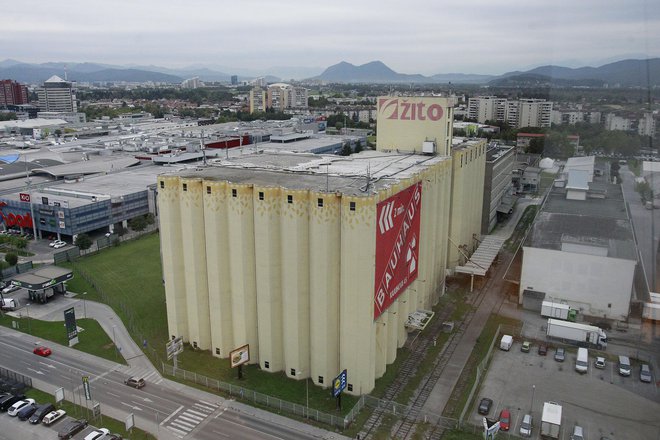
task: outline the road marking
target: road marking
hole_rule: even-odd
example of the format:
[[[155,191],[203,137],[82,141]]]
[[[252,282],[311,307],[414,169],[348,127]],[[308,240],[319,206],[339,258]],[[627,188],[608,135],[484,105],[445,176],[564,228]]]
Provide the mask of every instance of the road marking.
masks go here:
[[[142,408],[127,403],[121,402],[121,404],[129,407],[134,410],[141,411],[142,411]]]
[[[223,418],[222,421],[225,422],[225,421],[231,423],[240,427],[243,429],[247,429],[251,430],[260,434],[260,437],[265,435],[271,437],[275,439],[284,440],[283,438],[276,436],[273,435],[263,431],[260,431],[254,428],[252,428],[241,423],[238,423],[228,418]]]
[[[190,423],[184,420],[183,421],[181,416],[174,421],[170,424],[177,426],[183,426],[187,428],[188,430],[192,430],[199,423]]]
[[[162,424],[164,424],[166,423],[182,409],[185,407],[182,405],[178,408],[165,419],[163,420]]]
[[[189,409],[185,411],[187,413],[196,415],[203,418],[209,415],[207,414],[209,413],[203,413],[190,409]]]
[[[32,371],[39,375],[44,375],[44,373],[38,370],[33,369],[31,368],[27,368],[27,370]]]
[[[184,420],[189,421],[195,424],[198,424],[205,419],[201,418],[195,417],[194,418],[190,416],[185,413],[184,413],[177,417],[177,420]]]
[[[176,437],[183,438],[186,434],[187,436],[187,432],[183,431],[180,430],[171,426],[167,426],[167,429],[171,430]]]
[[[106,394],[110,395],[117,398],[120,398],[121,396],[110,392],[106,392]]]
[[[219,431],[214,430],[212,430],[213,433],[226,437],[231,437],[227,434]]]

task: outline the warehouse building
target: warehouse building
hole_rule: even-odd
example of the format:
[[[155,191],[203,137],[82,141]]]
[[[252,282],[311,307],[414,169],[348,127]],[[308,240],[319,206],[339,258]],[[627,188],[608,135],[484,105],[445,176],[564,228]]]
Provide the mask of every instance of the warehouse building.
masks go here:
[[[347,392],[356,395],[370,392],[407,338],[406,323],[411,312],[432,307],[444,291],[445,272],[470,252],[480,231],[486,145],[484,140],[469,140],[452,145],[452,100],[445,98],[379,98],[379,134],[377,151],[366,151],[346,157],[280,152],[245,155],[220,161],[209,166],[158,176],[158,200],[164,277],[170,335],[226,359],[233,349],[249,345],[249,362],[271,372],[283,371],[293,379],[311,378],[316,385],[327,387],[344,368],[348,371]]]

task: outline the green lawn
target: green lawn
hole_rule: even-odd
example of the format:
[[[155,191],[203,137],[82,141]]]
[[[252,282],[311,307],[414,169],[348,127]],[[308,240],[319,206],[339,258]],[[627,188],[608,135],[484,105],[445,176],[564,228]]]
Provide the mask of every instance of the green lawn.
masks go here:
[[[83,406],[79,406],[67,401],[63,401],[60,405],[56,405],[57,408],[65,410],[69,416],[76,418],[84,418],[88,420],[91,425],[98,427],[104,427],[108,429],[113,433],[117,433],[126,439],[155,439],[155,437],[148,433],[137,428],[133,429],[133,433],[129,436],[125,429],[125,425],[123,421],[119,421],[105,416],[96,420],[92,419],[91,403],[87,409]],[[27,397],[35,399],[38,404],[49,403],[55,404],[54,396],[36,389],[32,389],[25,393]],[[52,426],[56,431],[62,423],[61,420]]]
[[[97,321],[90,319],[77,319],[77,324],[82,330],[79,334],[79,343],[72,348],[110,360],[125,363],[121,357],[116,355],[113,342],[103,330]],[[16,324],[18,326],[17,330],[34,335],[45,340],[43,345],[48,345],[46,341],[51,341],[63,345],[68,345],[68,340],[63,320],[58,322],[45,321],[30,319],[26,315],[21,318],[15,318],[5,314],[0,319],[0,325],[11,328]]]

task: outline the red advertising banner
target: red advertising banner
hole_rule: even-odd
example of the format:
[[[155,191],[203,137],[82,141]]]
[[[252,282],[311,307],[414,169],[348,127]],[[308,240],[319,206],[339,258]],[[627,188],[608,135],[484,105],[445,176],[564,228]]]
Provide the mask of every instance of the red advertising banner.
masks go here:
[[[422,186],[420,182],[377,204],[375,289],[374,306],[374,319],[378,318],[394,301],[417,276],[419,248],[421,197]]]

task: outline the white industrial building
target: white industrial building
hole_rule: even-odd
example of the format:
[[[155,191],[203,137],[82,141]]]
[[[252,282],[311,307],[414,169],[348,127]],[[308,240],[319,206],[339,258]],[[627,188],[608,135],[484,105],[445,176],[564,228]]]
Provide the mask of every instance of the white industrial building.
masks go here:
[[[625,321],[629,317],[631,298],[635,296],[634,281],[637,262],[637,254],[631,226],[620,185],[610,184],[604,176],[593,176],[593,164],[591,172],[582,168],[585,163],[580,163],[557,181],[536,219],[523,248],[523,259],[519,292],[519,302],[523,304],[526,297],[549,300],[566,303],[586,316]]]

